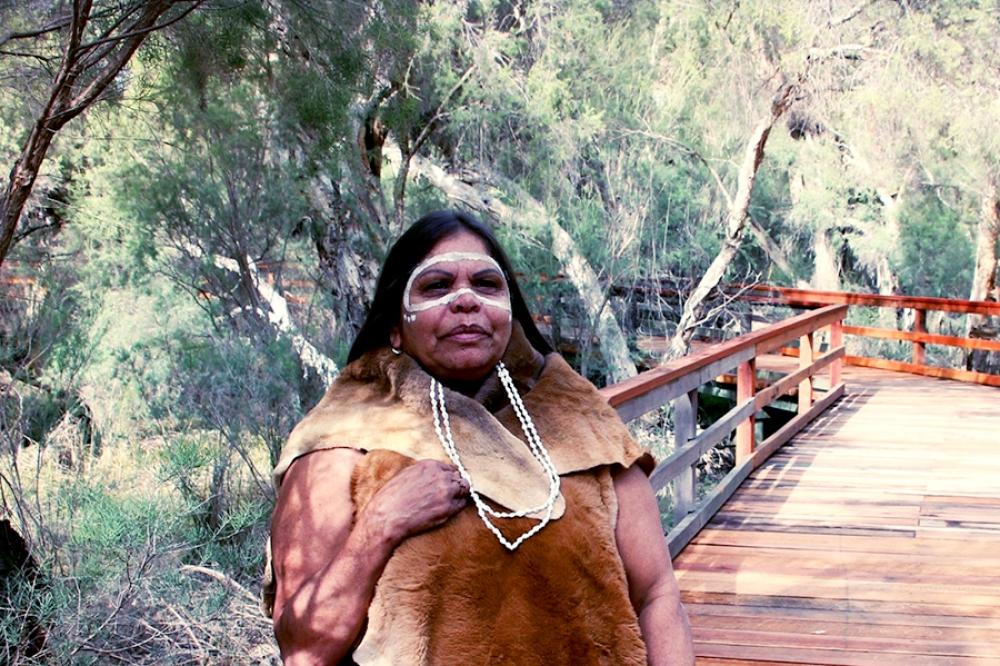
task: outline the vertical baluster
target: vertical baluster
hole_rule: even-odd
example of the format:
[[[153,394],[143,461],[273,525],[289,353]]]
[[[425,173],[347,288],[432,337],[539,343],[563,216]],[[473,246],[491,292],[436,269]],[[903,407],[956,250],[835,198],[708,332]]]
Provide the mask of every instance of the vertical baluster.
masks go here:
[[[912,362],[917,365],[925,365],[925,343],[921,341],[916,341],[913,343],[912,358]],[[913,333],[926,333],[925,311],[919,308],[914,310]]]
[[[751,455],[755,449],[755,416],[751,415],[736,427],[736,464],[739,465]],[[754,396],[756,379],[756,358],[740,363],[737,372],[737,404],[740,405]]]
[[[800,337],[799,348],[799,367],[802,368],[812,365],[815,356],[814,345],[814,333],[810,332]],[[804,413],[811,407],[813,400],[813,377],[810,376],[800,381],[798,393],[798,414]]]
[[[697,428],[697,415],[698,393],[696,388],[674,400],[674,432],[676,449],[680,449],[696,436]],[[693,465],[677,476],[676,482],[675,504],[673,512],[675,524],[685,517],[694,507],[696,498],[697,468]]]
[[[839,320],[831,323],[831,332],[830,345],[831,349],[836,349],[844,344],[843,324],[843,320]],[[831,390],[837,386],[841,381],[843,358],[833,361],[830,365],[830,386]]]

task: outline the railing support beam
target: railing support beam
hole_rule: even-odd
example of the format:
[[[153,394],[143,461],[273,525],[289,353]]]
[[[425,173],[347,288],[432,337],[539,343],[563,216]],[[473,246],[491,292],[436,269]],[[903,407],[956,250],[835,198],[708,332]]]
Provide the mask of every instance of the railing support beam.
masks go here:
[[[674,426],[675,448],[680,449],[697,435],[698,390],[694,389],[678,397],[674,402]],[[696,500],[697,474],[697,466],[692,464],[678,475],[675,481],[675,502],[673,511],[675,524],[679,522],[694,508]]]
[[[815,352],[814,347],[814,333],[810,332],[800,336],[799,347],[799,368],[805,368],[811,366],[814,361]],[[805,414],[813,404],[813,378],[809,375],[799,383],[798,398],[798,414]]]
[[[912,362],[917,365],[925,365],[926,353],[925,343],[922,341],[916,341],[913,343],[912,356]],[[926,333],[926,314],[925,310],[919,308],[914,310],[913,333]]]
[[[831,323],[830,346],[831,349],[836,349],[844,345],[844,327],[843,320],[839,320]],[[843,360],[839,357],[830,364],[830,388],[832,389],[841,383]]]
[[[739,465],[753,454],[755,447],[755,416],[751,415],[736,427],[736,464]],[[754,396],[756,388],[756,358],[739,363],[737,370],[737,405],[741,404]]]

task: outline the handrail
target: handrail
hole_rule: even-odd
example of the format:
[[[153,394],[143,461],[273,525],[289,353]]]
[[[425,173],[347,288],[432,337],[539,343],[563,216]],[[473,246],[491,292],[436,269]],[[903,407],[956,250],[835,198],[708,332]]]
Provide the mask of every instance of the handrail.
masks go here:
[[[658,465],[649,478],[655,492],[676,480],[675,525],[666,538],[672,555],[676,556],[718,510],[746,477],[784,443],[844,393],[845,386],[841,379],[841,366],[844,357],[843,322],[848,310],[847,305],[830,305],[771,325],[765,328],[707,348],[601,390],[603,395],[625,421],[629,421],[670,402],[674,403],[676,450]],[[733,369],[737,369],[737,401],[733,408],[701,433],[697,433],[697,399],[700,386]],[[699,457],[735,431],[736,465],[700,504],[696,503],[697,465]],[[798,370],[757,392],[756,360],[758,356],[779,349],[796,338],[802,350]],[[755,415],[762,407],[798,387],[798,414],[782,428],[760,443],[755,442]],[[830,329],[830,349],[820,356],[816,356],[815,334],[825,327]],[[827,368],[830,373],[830,387],[820,398],[813,380],[815,375]]]
[[[974,350],[1000,352],[1000,340],[935,334],[926,330],[926,311],[937,311],[986,316],[1000,316],[1000,302],[956,299],[852,293],[781,287],[769,285],[756,285],[743,288],[741,298],[752,302],[810,308],[820,307],[833,303],[874,307],[908,308],[914,311],[913,329],[909,331],[875,327],[844,325],[844,334],[869,338],[897,340],[913,343],[911,362],[861,356],[847,355],[844,362],[853,365],[884,369],[1000,387],[1000,375],[969,370],[928,365],[926,361],[926,344],[941,345]]]

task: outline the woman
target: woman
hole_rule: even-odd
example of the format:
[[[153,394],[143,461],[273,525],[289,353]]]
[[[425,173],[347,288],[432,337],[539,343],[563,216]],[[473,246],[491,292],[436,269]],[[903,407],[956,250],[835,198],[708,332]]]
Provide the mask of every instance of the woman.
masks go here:
[[[535,328],[508,261],[490,229],[463,213],[443,210],[423,217],[398,240],[386,258],[369,315],[351,349],[350,363],[318,406],[295,428],[274,472],[280,492],[272,523],[274,628],[286,663],[431,664],[693,664],[690,634],[660,525],[658,507],[644,473],[653,465],[595,389],[556,355]]]

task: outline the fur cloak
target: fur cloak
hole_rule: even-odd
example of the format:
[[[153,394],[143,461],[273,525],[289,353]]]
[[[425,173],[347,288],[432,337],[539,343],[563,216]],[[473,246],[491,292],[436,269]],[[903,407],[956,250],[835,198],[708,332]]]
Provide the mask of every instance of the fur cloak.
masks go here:
[[[635,443],[622,422],[590,383],[575,373],[558,354],[538,355],[516,326],[504,360],[561,478],[561,493],[553,521],[511,553],[485,527],[471,504],[437,529],[409,538],[396,549],[377,584],[364,636],[352,655],[357,664],[542,664],[546,666],[592,664],[643,665],[647,658],[615,539],[617,504],[610,469],[639,463],[648,473],[654,460]],[[347,446],[368,452],[353,471],[351,492],[357,514],[389,479],[417,459],[432,458],[450,463],[433,429],[430,402],[430,378],[412,358],[385,350],[371,352],[347,367],[318,405],[295,427],[273,473],[277,486],[294,460],[310,451]],[[501,508],[518,510],[541,504],[549,491],[545,476],[524,442],[520,425],[494,373],[474,398],[444,390],[456,445],[478,491]],[[532,519],[496,521],[511,540],[534,524]],[[270,614],[274,588],[269,566],[265,584],[265,609]]]

